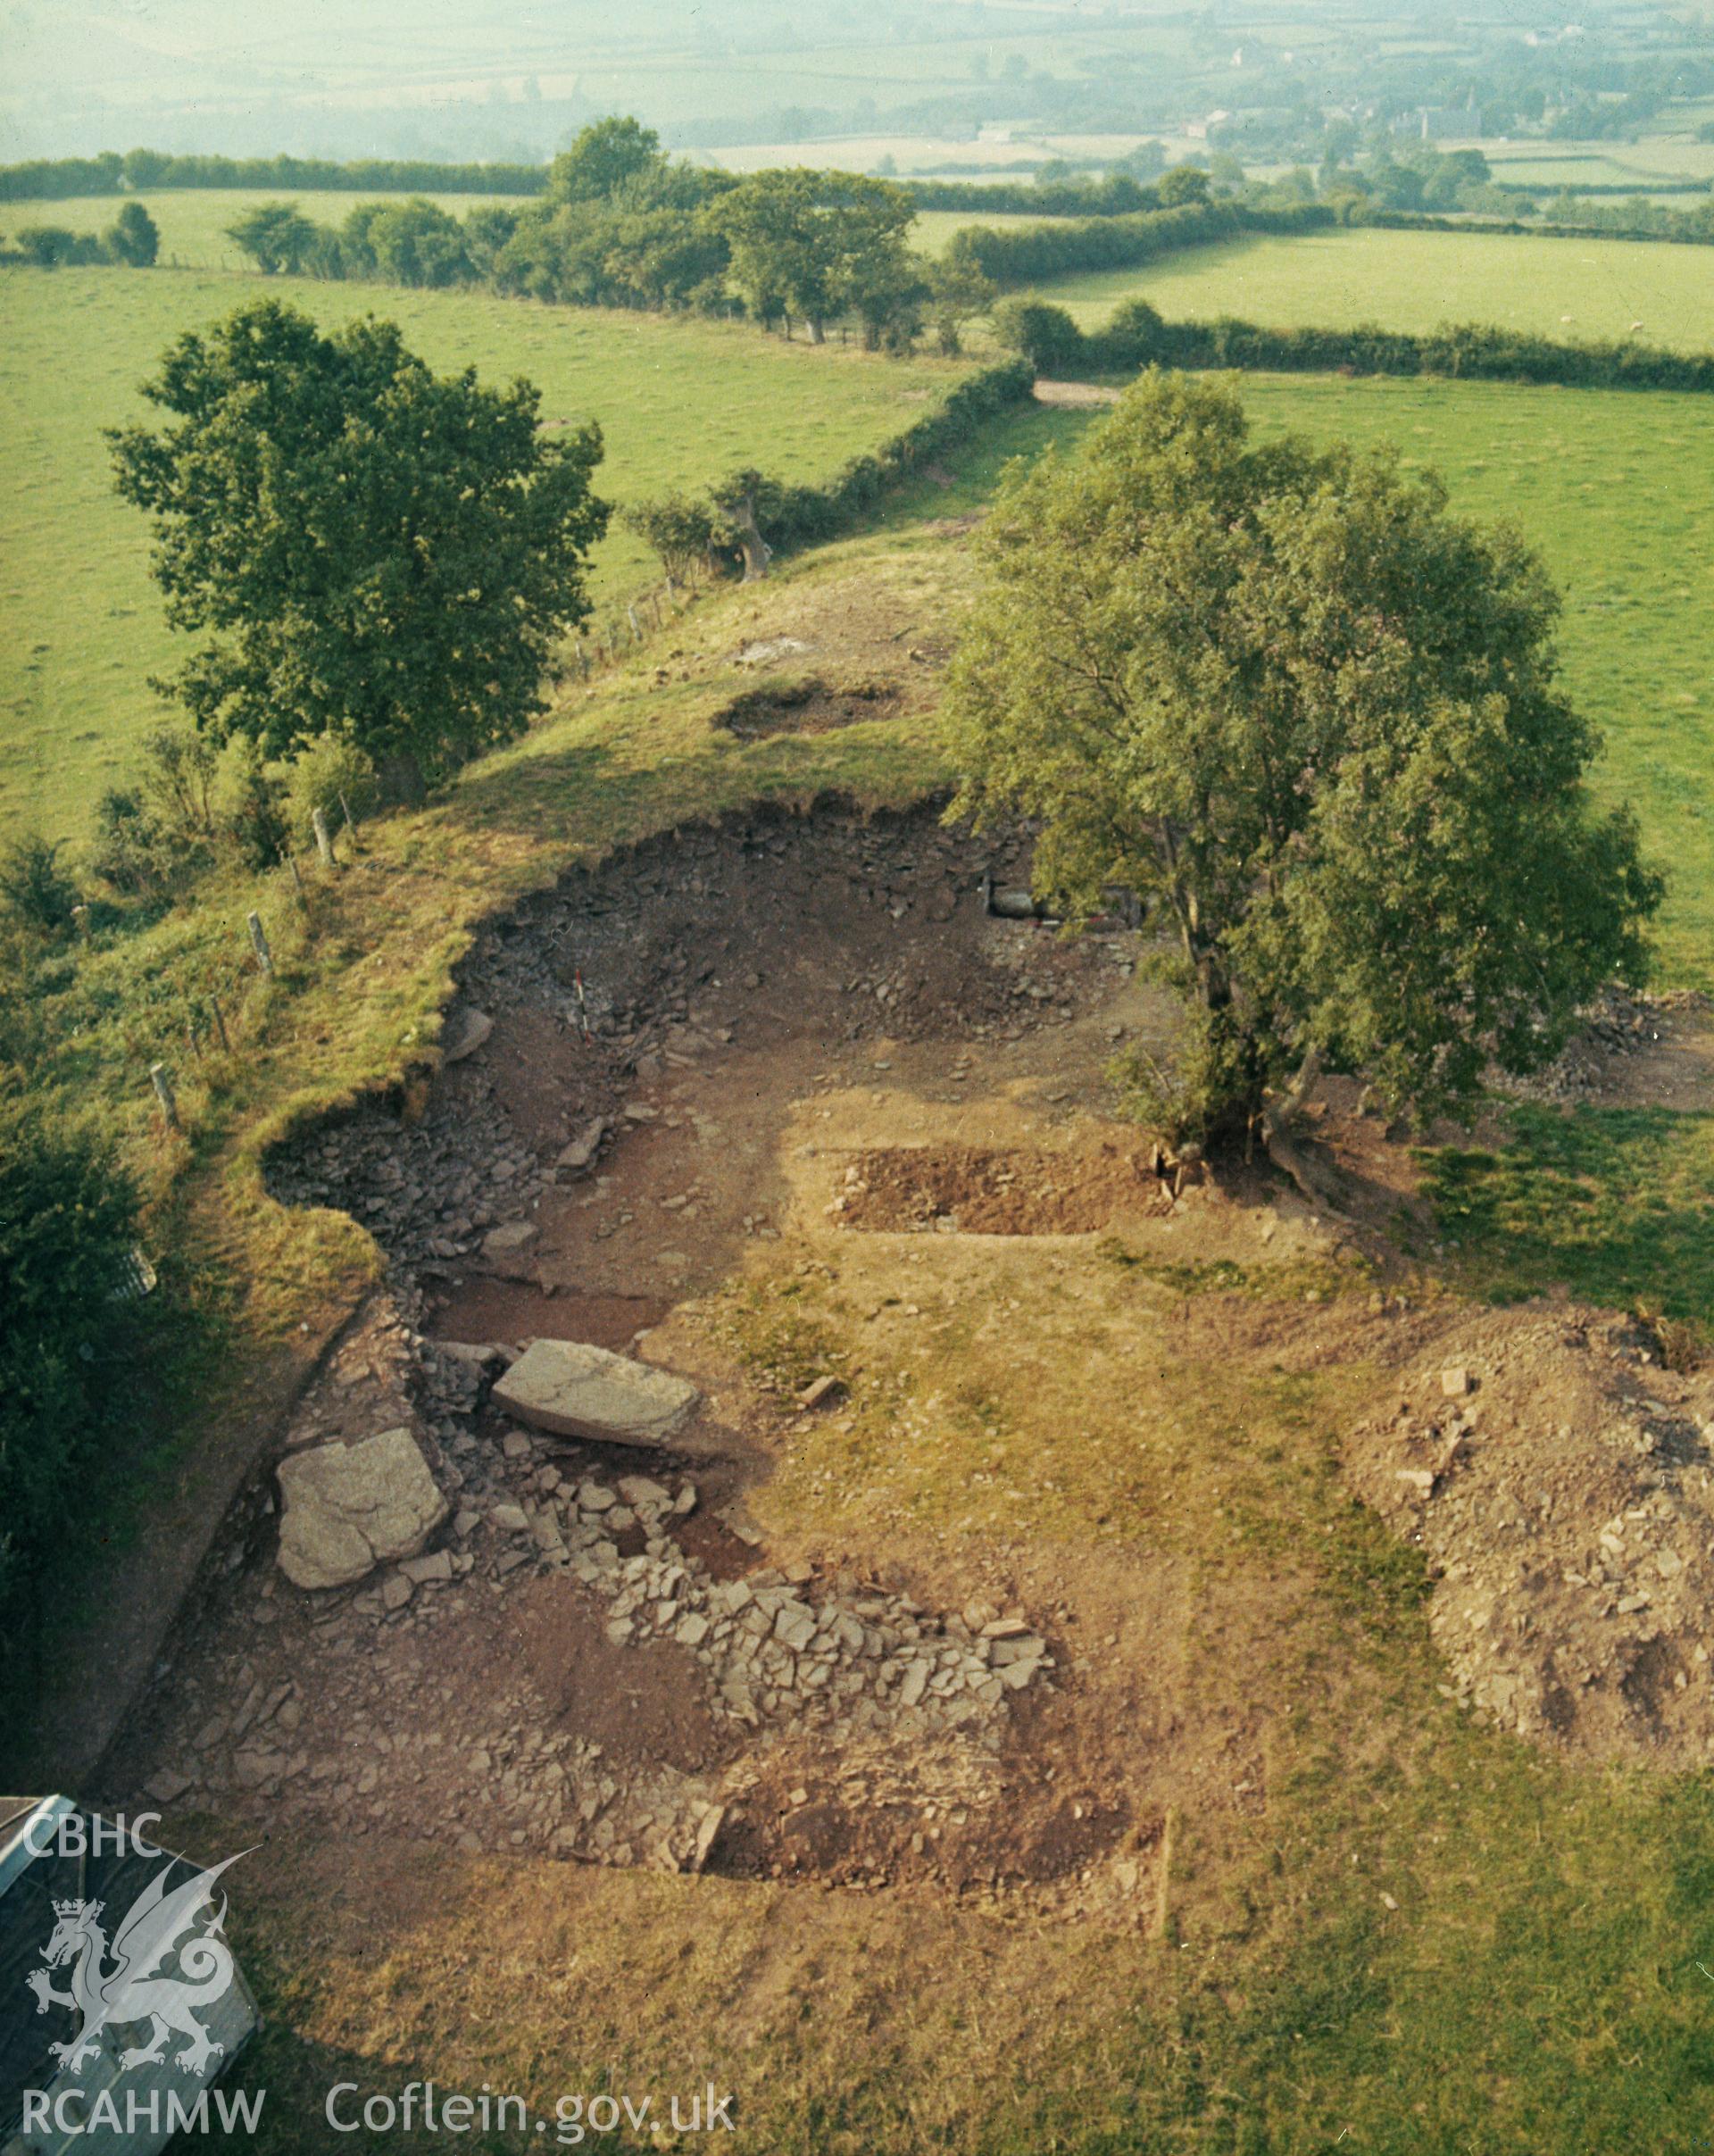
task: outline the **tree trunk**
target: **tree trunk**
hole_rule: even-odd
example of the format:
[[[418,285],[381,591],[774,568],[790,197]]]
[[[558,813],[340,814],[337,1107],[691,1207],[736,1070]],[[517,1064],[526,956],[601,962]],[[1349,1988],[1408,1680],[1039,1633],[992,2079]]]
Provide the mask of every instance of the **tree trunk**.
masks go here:
[[[768,577],[770,551],[761,534],[755,519],[753,496],[746,495],[735,504],[728,504],[745,556],[745,582],[758,580]]]
[[[1306,1200],[1319,1210],[1344,1218],[1344,1197],[1336,1170],[1319,1158],[1292,1133],[1294,1121],[1321,1071],[1320,1051],[1311,1046],[1284,1094],[1266,1105],[1258,1120],[1264,1147],[1270,1160],[1286,1174]]]
[[[818,345],[825,343],[825,331],[823,320],[819,317],[811,317],[810,321],[811,343]]]

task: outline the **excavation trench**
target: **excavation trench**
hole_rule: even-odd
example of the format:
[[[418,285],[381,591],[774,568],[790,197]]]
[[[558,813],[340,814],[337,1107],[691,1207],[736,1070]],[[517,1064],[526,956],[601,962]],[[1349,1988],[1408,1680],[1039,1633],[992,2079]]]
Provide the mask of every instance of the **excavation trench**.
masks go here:
[[[686,1356],[678,1306],[821,1237],[854,1228],[1078,1235],[1164,1203],[1144,1150],[1127,1142],[1022,1143],[1023,1096],[1056,1116],[1079,1086],[1094,1100],[1115,997],[1132,994],[1126,938],[1073,939],[986,912],[982,884],[1028,881],[1027,835],[979,845],[940,827],[936,804],[878,817],[826,801],[802,813],[761,810],[645,843],[487,922],[462,968],[446,1037],[465,1044],[413,1120],[375,1101],[299,1138],[268,1166],[278,1198],[351,1211],[387,1252],[390,1285],[295,1419],[295,1446],[412,1427],[449,1500],[451,1517],[425,1561],[317,1596],[289,1587],[270,1565],[272,1523],[260,1516],[130,1737],[132,1765],[212,1794],[336,1826],[593,1859],[878,1884],[910,1877],[1053,1887],[1149,1834],[1132,1801],[1077,1787],[1074,1694],[1046,1621],[894,1573],[881,1557],[778,1566],[747,1518],[743,1491],[770,1469],[769,1430],[721,1388],[671,1453],[564,1442],[516,1426],[491,1400],[493,1378],[531,1337],[571,1338],[662,1361]]]

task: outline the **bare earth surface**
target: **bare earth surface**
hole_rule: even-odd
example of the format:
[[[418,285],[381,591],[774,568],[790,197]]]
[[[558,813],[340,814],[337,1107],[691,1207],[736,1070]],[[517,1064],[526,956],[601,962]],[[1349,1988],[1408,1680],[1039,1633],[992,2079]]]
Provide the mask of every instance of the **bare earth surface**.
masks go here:
[[[153,1686],[108,1759],[109,1790],[324,1836],[394,1838],[603,1864],[1002,1897],[1047,1918],[1154,1927],[1169,1817],[1263,1820],[1275,1736],[1269,1644],[1296,1591],[1289,1551],[1263,1590],[1211,1594],[1162,1532],[1127,1531],[1155,1388],[1172,1365],[1267,1370],[1279,1387],[1330,1370],[1367,1373],[1344,1465],[1358,1492],[1428,1558],[1448,1696],[1543,1744],[1682,1765],[1708,1757],[1714,1683],[1696,1628],[1714,1583],[1708,1386],[1659,1371],[1643,1340],[1570,1306],[1479,1315],[1410,1291],[1375,1240],[1369,1293],[1300,1285],[1356,1262],[1361,1236],[1257,1183],[1182,1187],[1113,1109],[1102,1069],[1119,1045],[1170,1039],[1166,1007],[1135,978],[1136,940],[987,918],[978,886],[1026,879],[1025,842],[972,843],[924,813],[870,820],[831,804],[663,837],[495,921],[463,970],[462,997],[494,1026],[413,1120],[370,1105],[276,1160],[278,1195],[353,1211],[388,1252],[393,1271],[293,1420],[291,1446],[411,1427],[453,1510],[436,1547],[347,1589],[304,1594],[277,1571],[270,1489],[242,1506]],[[892,1369],[952,1330],[972,1361],[1095,1400],[1118,1437],[1110,1541],[1018,1523],[948,1543],[916,1532],[845,1394],[869,1364]],[[703,1388],[698,1416],[665,1453],[559,1441],[514,1426],[488,1398],[495,1375],[539,1336],[587,1341],[675,1369]],[[812,1447],[867,1461],[864,1502],[803,1528],[770,1491]],[[742,1324],[762,1287],[834,1297],[845,1318],[745,1351]],[[1385,1197],[1380,1131],[1333,1086],[1323,1103],[1329,1154]],[[1202,1288],[1115,1330],[1111,1285],[1127,1267]],[[1231,1675],[1222,1691],[1185,1681],[1191,1636]]]

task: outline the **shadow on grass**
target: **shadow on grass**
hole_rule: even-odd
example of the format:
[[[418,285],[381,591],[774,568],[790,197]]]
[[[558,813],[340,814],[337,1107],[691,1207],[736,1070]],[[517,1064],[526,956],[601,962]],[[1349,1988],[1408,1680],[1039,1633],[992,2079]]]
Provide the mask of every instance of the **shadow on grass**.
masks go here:
[[[746,745],[677,712],[662,713],[658,729],[628,713],[609,738],[595,742],[567,726],[567,740],[556,744],[550,726],[530,738],[528,753],[504,755],[472,768],[454,795],[460,821],[493,835],[509,833],[535,841],[544,831],[597,853],[676,825],[706,820],[727,810],[771,799],[799,799],[827,792],[845,792],[877,804],[897,805],[944,784],[944,770],[931,749],[877,723],[809,738],[783,735]]]
[[[1425,1189],[1449,1247],[1490,1301],[1513,1301],[1560,1286],[1593,1302],[1623,1308],[1643,1303],[1665,1315],[1705,1325],[1714,1304],[1714,1114],[1687,1113],[1656,1107],[1560,1111],[1527,1104],[1511,1111],[1512,1143],[1502,1152],[1447,1148],[1424,1153]]]

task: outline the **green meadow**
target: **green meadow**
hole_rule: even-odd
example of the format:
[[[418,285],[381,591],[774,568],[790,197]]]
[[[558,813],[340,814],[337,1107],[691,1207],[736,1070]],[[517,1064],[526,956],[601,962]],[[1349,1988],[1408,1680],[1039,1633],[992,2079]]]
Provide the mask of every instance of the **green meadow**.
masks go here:
[[[1176,257],[1145,268],[1057,279],[1041,287],[1041,296],[1066,308],[1085,328],[1097,327],[1125,300],[1142,296],[1169,320],[1236,316],[1268,327],[1346,327],[1369,321],[1401,331],[1425,331],[1448,321],[1476,321],[1565,339],[1590,341],[1635,335],[1641,340],[1686,350],[1714,345],[1714,248],[1629,241],[1356,228],[1281,238],[1261,237]]]
[[[836,345],[818,350],[725,325],[531,306],[474,295],[92,270],[10,274],[12,333],[0,372],[0,470],[5,478],[5,570],[1,573],[0,822],[75,833],[160,709],[144,684],[173,650],[146,570],[146,529],[112,493],[100,430],[141,410],[134,389],[178,329],[211,320],[267,287],[333,321],[371,308],[395,317],[432,364],[536,379],[547,419],[600,418],[607,436],[606,491],[620,502],[755,461],[795,478],[813,478],[908,423],[954,376],[944,362],[884,362]],[[1600,788],[1635,802],[1651,845],[1675,878],[1660,937],[1670,976],[1714,985],[1714,516],[1704,477],[1714,466],[1714,399],[1455,383],[1244,376],[1239,387],[1258,423],[1396,444],[1406,462],[1437,468],[1469,514],[1513,519],[1542,551],[1567,597],[1561,639],[1570,691],[1607,733]],[[980,505],[1004,456],[1081,428],[1088,415],[1041,410],[969,448],[946,487],[928,484],[910,508],[929,520]],[[597,561],[596,595],[608,606],[650,575],[648,559],[629,534],[616,529]],[[1634,249],[1684,265],[1694,249]]]
[[[145,680],[175,653],[147,568],[146,524],[112,492],[102,429],[146,413],[137,389],[175,336],[271,293],[333,324],[373,311],[398,320],[412,345],[443,372],[470,364],[494,380],[524,374],[541,387],[545,420],[600,420],[607,441],[601,490],[618,504],[677,486],[694,487],[753,462],[791,479],[813,480],[908,426],[961,370],[935,358],[902,362],[763,336],[750,327],[599,311],[553,309],[484,296],[231,276],[90,269],[5,273],[9,323],[0,384],[0,828],[32,823],[56,836],[81,830],[96,796],[125,770],[137,740],[162,713]],[[653,575],[643,546],[618,523],[598,554],[595,594],[608,607]]]

